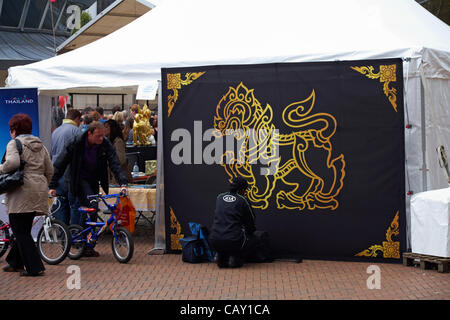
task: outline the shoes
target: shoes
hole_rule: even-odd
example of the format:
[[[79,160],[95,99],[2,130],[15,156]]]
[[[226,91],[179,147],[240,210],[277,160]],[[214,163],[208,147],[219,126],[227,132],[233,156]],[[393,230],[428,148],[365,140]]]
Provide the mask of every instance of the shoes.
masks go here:
[[[228,267],[228,263],[229,257],[226,255],[217,253],[216,257],[217,259],[217,261],[216,261],[219,268],[226,268]]]
[[[242,258],[234,255],[220,254],[218,252],[216,261],[219,268],[238,268],[242,267],[244,262]]]
[[[246,262],[255,263],[261,263],[266,262],[267,258],[261,253],[260,252],[256,252],[252,254],[247,256],[245,260]]]
[[[231,255],[229,258],[228,263],[228,267],[233,268],[239,268],[243,266],[243,261],[240,257]]]
[[[20,276],[40,276],[44,274],[44,271],[42,271],[35,273],[30,273],[27,271],[23,269],[18,269],[13,267],[9,265],[8,265],[2,269],[4,270],[2,271],[7,272],[20,272]]]
[[[40,276],[44,275],[44,271],[42,271],[34,273],[29,273],[28,271],[24,270],[20,272],[20,276],[24,276],[33,277]]]
[[[98,257],[101,255],[98,252],[93,249],[89,248],[86,248],[85,252],[84,252],[83,256],[88,257]]]
[[[24,270],[22,269],[18,269],[13,267],[9,265],[8,265],[4,267],[3,266],[3,271],[6,272],[19,272]]]

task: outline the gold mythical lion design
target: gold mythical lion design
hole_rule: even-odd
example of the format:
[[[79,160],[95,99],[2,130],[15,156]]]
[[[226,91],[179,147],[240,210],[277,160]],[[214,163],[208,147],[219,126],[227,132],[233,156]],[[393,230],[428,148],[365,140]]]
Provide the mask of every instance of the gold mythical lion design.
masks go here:
[[[264,108],[254,95],[254,89],[250,90],[241,82],[236,88],[231,87],[218,103],[214,120],[214,126],[217,136],[233,135],[238,146],[237,155],[232,151],[228,150],[223,154],[221,163],[230,179],[237,175],[245,177],[249,183],[248,196],[255,208],[266,209],[277,184],[276,203],[278,209],[302,210],[327,209],[335,210],[339,204],[336,198],[343,186],[343,180],[345,176],[345,163],[343,154],[333,158],[330,139],[336,132],[337,121],[333,116],[327,113],[312,113],[315,101],[315,90],[307,99],[289,104],[283,109],[282,118],[285,125],[289,128],[290,133],[279,133],[272,122],[273,116],[272,107],[268,104]],[[263,162],[277,169],[271,174],[262,174],[257,170],[261,168],[254,164],[258,161]],[[314,156],[315,161],[308,161],[308,157]],[[284,156],[279,155],[282,147]],[[316,157],[320,157],[323,161],[318,162]]]
[[[144,146],[150,144],[149,139],[153,133],[153,129],[149,123],[151,114],[151,112],[147,105],[144,105],[143,109],[138,108],[138,111],[136,115],[133,127],[133,142],[135,146]]]

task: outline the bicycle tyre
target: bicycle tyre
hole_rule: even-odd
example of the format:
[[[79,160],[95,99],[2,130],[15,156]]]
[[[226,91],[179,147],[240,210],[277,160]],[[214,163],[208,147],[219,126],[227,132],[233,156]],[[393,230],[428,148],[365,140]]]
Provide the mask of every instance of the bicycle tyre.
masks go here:
[[[10,234],[8,228],[5,228],[0,230],[0,238],[10,240],[7,242],[0,243],[0,257],[4,255],[6,252],[9,246],[9,243],[11,239]],[[0,222],[0,227],[3,227],[5,224],[1,219]]]
[[[44,230],[44,224],[41,228],[38,233],[37,240],[37,245],[39,254],[42,260],[51,265],[55,265],[61,263],[67,256],[69,252],[71,245],[71,237],[67,225],[61,221],[56,219],[52,219],[50,228],[48,229],[48,233],[51,241],[47,242],[46,236]],[[52,252],[55,251],[55,254]]]
[[[79,225],[73,224],[69,226],[69,232],[71,236],[71,241],[72,241],[70,249],[68,253],[68,257],[73,260],[77,260],[81,258],[83,255],[85,251],[86,247],[85,237],[83,235],[79,236],[84,229]]]
[[[120,263],[127,263],[132,258],[134,251],[134,241],[130,233],[126,228],[120,226],[115,228],[111,243],[114,256]],[[127,248],[125,254],[122,254],[119,250],[124,244]],[[119,242],[119,244],[116,240],[116,236]]]

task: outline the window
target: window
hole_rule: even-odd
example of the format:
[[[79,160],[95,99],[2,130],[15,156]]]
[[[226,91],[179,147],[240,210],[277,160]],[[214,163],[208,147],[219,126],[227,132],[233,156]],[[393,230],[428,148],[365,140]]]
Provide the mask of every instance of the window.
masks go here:
[[[27,17],[25,23],[25,28],[39,28],[39,27],[43,13],[44,14],[46,7],[48,3],[48,0],[34,0],[30,2],[30,4]]]
[[[27,29],[48,30],[46,31],[52,30],[52,22],[55,26],[55,30],[58,35],[70,35],[70,30],[67,29],[67,19],[71,16],[67,12],[67,8],[71,5],[78,5],[82,11],[86,9],[96,2],[96,0],[59,0],[50,4],[49,0],[0,0],[0,26],[18,28],[18,32],[22,26]],[[22,15],[24,15],[23,26],[20,25]]]
[[[20,19],[24,8],[25,0],[3,0],[2,11],[0,17],[0,26],[17,27],[19,26]]]
[[[55,30],[62,31],[66,31],[65,25],[61,27],[61,21],[57,26],[56,24],[58,20],[58,18],[61,13],[65,8],[65,2],[63,1],[57,1],[53,3],[52,4],[52,8],[48,10],[47,10],[44,23],[42,27],[43,29],[52,30],[52,22],[55,26]],[[51,16],[51,15],[53,12],[53,22]],[[65,24],[65,21],[63,21],[63,24]]]

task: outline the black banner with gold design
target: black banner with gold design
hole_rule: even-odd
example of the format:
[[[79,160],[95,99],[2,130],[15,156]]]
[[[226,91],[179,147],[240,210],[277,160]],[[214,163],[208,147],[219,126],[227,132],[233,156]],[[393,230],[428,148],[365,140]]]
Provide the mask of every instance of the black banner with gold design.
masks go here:
[[[164,145],[164,173],[166,216],[166,238],[168,251],[180,250],[179,238],[190,234],[188,222],[196,222],[211,226],[217,195],[228,190],[228,182],[236,174],[244,176],[249,183],[248,197],[257,216],[257,228],[269,232],[276,255],[281,258],[354,259],[371,261],[378,259],[397,261],[405,248],[405,224],[403,86],[402,59],[385,59],[360,61],[192,67],[162,69],[162,86]]]

